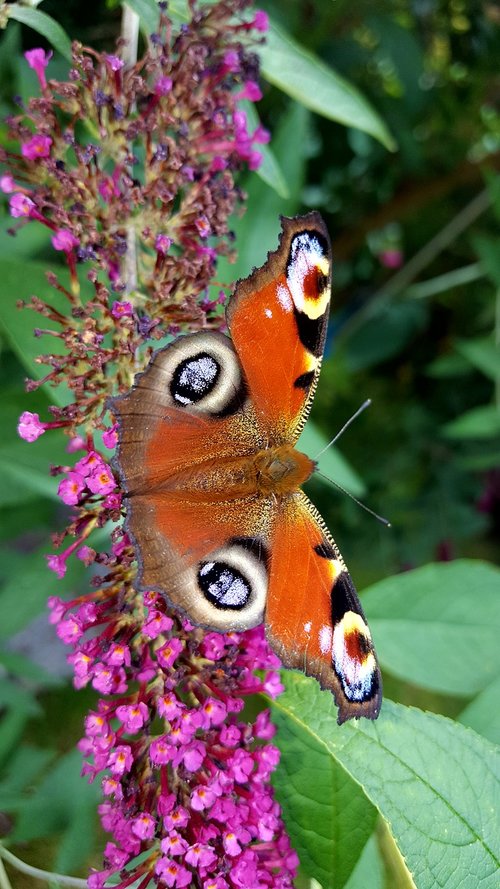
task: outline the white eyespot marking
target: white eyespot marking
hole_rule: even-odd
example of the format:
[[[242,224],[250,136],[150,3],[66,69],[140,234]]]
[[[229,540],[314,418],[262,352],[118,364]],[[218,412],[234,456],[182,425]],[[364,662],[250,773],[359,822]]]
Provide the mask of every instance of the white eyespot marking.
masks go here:
[[[312,623],[313,622],[309,621],[304,624],[304,632],[309,636],[311,632],[312,627]]]
[[[304,232],[294,237],[291,244],[289,260],[287,266],[287,282],[297,311],[304,312],[313,320],[324,314],[329,297],[328,293],[319,292],[312,297],[310,283],[311,275],[319,274],[327,277],[329,272],[329,263],[320,241],[312,233]]]
[[[279,303],[283,310],[287,312],[291,312],[293,307],[293,303],[290,294],[289,290],[281,284],[277,286],[276,295]]]
[[[204,564],[200,570],[200,574],[203,576],[210,572],[213,568],[215,564],[213,561],[212,562],[208,562]]]
[[[195,403],[211,391],[217,379],[220,369],[218,364],[209,354],[202,354],[179,365],[175,372],[172,387],[172,393],[174,400],[183,404],[191,404]]]
[[[272,318],[272,311],[270,308],[266,308],[264,311],[264,313],[268,318]]]
[[[319,645],[321,653],[325,654],[331,650],[332,642],[332,629],[329,625],[325,625],[320,628],[319,633]]]
[[[178,598],[178,603],[192,618],[198,624],[223,632],[231,630],[239,631],[251,628],[262,622],[267,594],[268,576],[265,549],[252,549],[242,543],[232,541],[211,553],[208,558],[189,570],[189,575],[183,580],[182,593]]]
[[[239,572],[230,566],[223,563],[210,562],[203,565],[200,570],[200,586],[206,598],[220,608],[232,608],[239,609],[245,606],[251,594],[251,586]]]
[[[200,332],[193,334],[179,337],[176,341],[156,354],[147,372],[148,376],[147,385],[149,389],[163,390],[165,394],[165,403],[179,408],[211,415],[222,413],[233,404],[238,405],[238,395],[245,399],[240,364],[230,339],[225,335],[214,332]]]
[[[341,682],[345,696],[352,701],[364,701],[372,696],[372,683],[376,668],[376,662],[372,649],[369,629],[359,614],[349,611],[335,627],[333,635],[332,654],[332,665]]]

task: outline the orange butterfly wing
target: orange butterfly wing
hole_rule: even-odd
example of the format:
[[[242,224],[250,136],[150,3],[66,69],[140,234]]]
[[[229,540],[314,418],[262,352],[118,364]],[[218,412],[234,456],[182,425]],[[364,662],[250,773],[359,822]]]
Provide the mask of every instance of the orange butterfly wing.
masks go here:
[[[327,330],[331,282],[331,249],[327,230],[320,215],[314,212],[294,219],[282,218],[283,230],[277,250],[269,254],[265,265],[237,284],[226,313],[232,340],[245,374],[258,425],[269,443],[295,443],[306,420],[318,379]]]
[[[322,687],[332,690],[339,710],[338,718],[339,724],[349,718],[363,716],[375,719],[380,711],[382,689],[380,673],[369,630],[355,589],[340,552],[318,513],[303,492],[299,492],[282,505],[272,536],[270,576],[265,621],[268,640],[285,665],[315,677]]]

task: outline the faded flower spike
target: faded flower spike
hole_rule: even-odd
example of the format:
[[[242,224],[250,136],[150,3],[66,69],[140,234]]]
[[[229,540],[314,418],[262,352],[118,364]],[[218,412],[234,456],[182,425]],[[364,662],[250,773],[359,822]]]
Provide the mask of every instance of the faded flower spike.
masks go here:
[[[223,0],[210,6],[190,3],[191,21],[177,29],[164,13],[143,57],[129,68],[118,52],[104,55],[76,44],[68,82],[50,79],[50,54],[36,48],[25,55],[38,77],[42,96],[31,99],[23,113],[9,121],[11,139],[17,139],[20,151],[2,154],[7,168],[0,185],[8,199],[14,226],[39,223],[47,228],[57,261],[64,261],[68,272],[48,275],[55,294],[48,304],[34,296],[28,305],[45,319],[34,335],[63,347],[38,358],[47,374],[27,387],[65,383],[70,393],[69,405],[52,407],[49,420],[26,410],[19,419],[19,435],[28,442],[60,428],[69,436],[67,465],[52,467],[61,501],[71,512],[67,527],[53,537],[54,552],[47,556],[48,568],[64,579],[69,560],[76,558],[92,571],[89,593],[68,598],[50,597],[51,619],[61,640],[70,646],[75,688],[91,685],[100,697],[87,717],[80,746],[88,779],[101,781],[104,799],[98,813],[109,836],[102,869],[91,873],[88,887],[199,887],[203,889],[291,887],[298,866],[269,780],[279,758],[267,709],[249,723],[242,714],[248,696],[262,691],[273,697],[281,692],[277,658],[270,652],[260,627],[245,633],[219,634],[198,629],[169,611],[161,595],[136,592],[134,552],[123,526],[123,502],[111,465],[117,430],[107,418],[107,397],[128,390],[135,373],[148,362],[153,342],[176,332],[222,326],[221,295],[210,299],[207,290],[219,258],[233,250],[228,218],[243,198],[233,178],[243,168],[256,169],[267,134],[260,126],[252,131],[240,102],[259,100],[258,63],[253,48],[268,28],[267,15],[252,10],[246,0]],[[103,530],[112,527],[109,546],[101,546]]]

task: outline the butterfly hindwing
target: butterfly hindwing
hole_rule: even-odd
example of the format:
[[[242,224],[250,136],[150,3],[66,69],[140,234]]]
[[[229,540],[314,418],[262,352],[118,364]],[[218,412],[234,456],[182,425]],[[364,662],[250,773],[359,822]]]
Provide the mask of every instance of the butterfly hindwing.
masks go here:
[[[299,669],[317,679],[323,688],[332,690],[339,710],[338,721],[361,716],[377,718],[381,701],[381,678],[369,630],[354,585],[339,551],[317,511],[304,494],[299,492],[283,504],[275,525],[272,539],[270,578],[266,612],[266,633],[271,644],[286,666]]]

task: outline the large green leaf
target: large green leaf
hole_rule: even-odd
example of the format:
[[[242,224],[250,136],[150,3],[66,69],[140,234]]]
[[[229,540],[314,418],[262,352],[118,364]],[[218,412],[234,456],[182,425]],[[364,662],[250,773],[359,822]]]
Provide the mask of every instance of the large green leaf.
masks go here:
[[[78,586],[84,574],[84,565],[75,557],[68,559],[68,569],[63,581],[58,578],[54,572],[48,569],[44,556],[51,551],[49,542],[39,549],[29,553],[24,553],[2,547],[1,555],[0,582],[3,582],[0,600],[0,640],[5,640],[22,629],[46,608],[46,603],[48,595],[61,594]]]
[[[366,844],[353,872],[350,877],[346,885],[346,889],[384,889],[385,883],[382,862],[375,838],[372,836]]]
[[[474,730],[495,743],[500,745],[500,676],[484,689],[461,713],[459,717],[460,722],[474,729]]]
[[[323,746],[325,753],[335,759],[361,787],[386,821],[417,889],[497,889],[500,864],[500,832],[497,827],[500,808],[500,750],[472,731],[445,718],[385,701],[379,719],[374,723],[364,720],[337,726],[335,709],[331,693],[320,690],[317,682],[297,673],[288,673],[285,679],[287,691],[273,703],[273,710],[280,722],[288,720],[294,723],[293,733],[301,735],[303,742]],[[308,838],[314,850],[318,847],[318,838],[313,831]],[[287,757],[286,744],[282,756]]]
[[[473,695],[499,675],[498,642],[500,631],[500,569],[478,560],[458,560],[450,563],[433,564],[389,578],[374,585],[363,593],[363,602],[382,666],[395,675],[407,681],[444,693],[459,695]]]
[[[331,887],[341,889],[349,878],[374,827],[376,811],[361,789],[315,737],[295,721],[282,718],[278,708],[274,713],[279,726],[279,742],[282,753],[280,765],[276,777],[276,793],[284,812],[286,825],[304,871],[319,880],[324,889]]]
[[[306,107],[323,116],[368,133],[381,142],[389,149],[394,149],[394,142],[385,124],[360,93],[350,84],[313,54],[300,45],[283,29],[272,22],[264,44],[259,50],[263,77]]]
[[[500,259],[498,251],[498,241],[496,237],[489,237],[485,235],[478,235],[472,239],[474,247],[480,259],[480,265],[493,283],[495,287],[500,287]]]
[[[83,864],[92,849],[95,820],[95,808],[99,800],[100,790],[97,784],[90,785],[85,777],[81,776],[81,754],[75,750],[57,760],[53,768],[29,798],[21,797],[11,807],[18,815],[12,837],[13,842],[25,842],[38,837],[44,837],[63,832],[63,838],[55,865],[56,869],[70,871]]]
[[[47,39],[48,41],[62,56],[71,61],[71,40],[59,23],[44,12],[26,5],[18,5],[16,2],[5,6],[9,17],[16,20],[29,27]]]
[[[68,306],[62,295],[49,285],[46,279],[47,267],[41,263],[10,259],[0,259],[0,326],[13,349],[32,378],[41,379],[51,370],[47,365],[35,364],[36,357],[46,352],[62,354],[66,351],[61,339],[52,336],[48,337],[35,338],[33,332],[35,327],[54,330],[58,329],[56,324],[28,308],[20,310],[17,306],[18,300],[28,300],[35,294],[55,307],[67,312]],[[51,402],[59,405],[68,403],[68,393],[64,386],[53,387],[47,384],[43,386]],[[67,275],[65,270],[60,271],[61,282],[66,283]]]
[[[456,350],[469,361],[473,366],[481,371],[492,380],[500,379],[500,344],[494,342],[493,338],[489,336],[456,342]]]
[[[451,438],[462,439],[466,440],[471,439],[488,439],[494,437],[500,436],[500,409],[495,405],[484,405],[482,406],[470,409],[454,420],[444,425],[442,430],[445,435]]]

